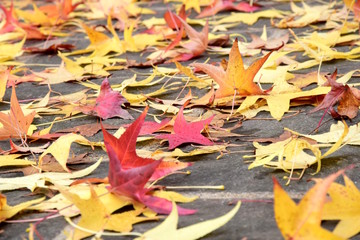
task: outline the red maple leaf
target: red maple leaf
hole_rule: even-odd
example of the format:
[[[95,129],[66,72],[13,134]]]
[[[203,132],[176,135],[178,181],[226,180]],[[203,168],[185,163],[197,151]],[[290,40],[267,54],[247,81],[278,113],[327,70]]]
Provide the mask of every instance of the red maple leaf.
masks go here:
[[[202,18],[212,16],[221,11],[228,11],[232,10],[244,12],[252,12],[257,10],[260,9],[260,5],[255,4],[251,5],[249,3],[245,2],[241,2],[236,5],[234,4],[234,0],[214,0],[214,2],[203,10],[196,18]]]
[[[105,78],[102,83],[99,96],[96,99],[95,105],[80,106],[81,111],[87,114],[98,116],[102,118],[102,119],[106,119],[111,118],[117,116],[124,119],[133,119],[133,117],[125,110],[120,106],[125,103],[128,103],[126,99],[117,91],[113,91],[111,87],[107,78]]]
[[[149,207],[151,209],[159,213],[167,214],[171,212],[172,204],[170,201],[149,195],[152,189],[145,188],[145,184],[149,181],[152,176],[157,175],[157,177],[161,177],[173,171],[177,163],[171,164],[167,168],[163,168],[170,162],[157,161],[153,159],[139,157],[136,153],[136,139],[139,134],[142,125],[146,116],[148,108],[146,108],[139,118],[132,123],[122,135],[119,139],[118,139],[103,129],[104,141],[109,158],[109,172],[108,177],[111,187],[111,191],[117,194],[126,196],[142,203]],[[178,206],[179,213],[183,215],[193,214],[197,210],[185,209]]]
[[[182,24],[180,20],[174,15],[177,15],[169,10],[165,12],[164,17],[166,23],[169,27],[173,29],[177,29],[178,30]],[[178,16],[185,21],[187,16],[186,15],[185,9],[185,5],[182,5],[181,9],[179,10],[179,14]]]
[[[142,126],[140,131],[139,135],[146,135],[151,134],[157,131],[158,131],[169,123],[172,120],[169,118],[165,118],[159,123],[151,121],[145,121]],[[128,127],[132,124],[126,124],[122,126],[126,128]]]
[[[178,36],[183,34],[182,28],[183,26],[189,39],[187,42],[180,44],[186,51],[181,53],[170,60],[170,62],[179,61],[187,61],[200,55],[205,52],[208,46],[208,35],[209,27],[208,20],[206,23],[202,31],[198,32],[193,28],[185,21],[181,18],[175,15],[178,20],[182,23],[181,27],[178,33]],[[171,45],[173,45],[175,42],[177,46],[177,41],[178,41],[182,40],[177,37]],[[168,48],[165,50],[169,50]]]
[[[0,29],[0,34],[5,33],[11,32],[15,31],[17,27],[19,27],[23,29],[26,33],[26,38],[29,39],[46,39],[46,36],[39,31],[36,27],[29,24],[19,22],[17,18],[15,16],[13,4],[12,2],[11,5],[9,9],[7,9],[2,5],[0,5],[1,10],[2,10],[5,17],[5,23]]]
[[[188,123],[184,117],[183,112],[184,106],[179,111],[176,118],[174,125],[174,134],[162,134],[157,136],[156,138],[161,139],[167,139],[169,142],[169,149],[173,149],[180,145],[184,143],[194,143],[204,145],[213,145],[213,142],[201,134],[202,130],[204,129],[206,125],[210,124],[214,116],[204,120],[193,122]]]
[[[330,76],[326,76],[328,83],[331,87],[330,92],[326,94],[322,102],[315,108],[308,113],[312,113],[324,109],[325,111],[323,116],[320,121],[319,125],[327,112],[330,111],[333,117],[345,116],[351,119],[356,117],[359,109],[360,103],[360,92],[358,89],[336,82],[337,70],[335,70]],[[337,112],[333,107],[338,103],[339,103],[337,107]]]

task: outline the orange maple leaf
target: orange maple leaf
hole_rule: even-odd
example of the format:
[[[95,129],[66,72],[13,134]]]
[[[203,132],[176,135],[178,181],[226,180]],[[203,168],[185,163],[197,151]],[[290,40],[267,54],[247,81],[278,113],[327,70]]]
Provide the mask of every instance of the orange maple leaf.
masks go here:
[[[10,112],[7,114],[0,112],[0,122],[3,126],[0,129],[0,140],[4,140],[10,138],[22,138],[27,135],[28,130],[36,114],[35,110],[29,114],[25,116],[19,104],[16,94],[14,85],[12,88],[12,93],[10,105]]]
[[[75,4],[72,3],[72,0],[60,0],[54,4],[41,6],[39,9],[51,18],[58,19],[67,19],[69,14],[74,11],[77,7],[79,5],[83,3],[85,1],[81,1]]]
[[[245,69],[244,67],[242,58],[238,48],[238,41],[237,38],[234,42],[229,55],[229,60],[226,72],[222,67],[218,67],[213,65],[201,63],[196,63],[190,64],[193,66],[201,70],[207,74],[216,81],[219,85],[219,89],[215,93],[215,98],[220,98],[229,96],[240,95],[246,96],[249,95],[254,95],[265,94],[258,85],[253,82],[254,77],[269,57],[271,52],[266,55],[262,58],[253,63],[249,68]]]

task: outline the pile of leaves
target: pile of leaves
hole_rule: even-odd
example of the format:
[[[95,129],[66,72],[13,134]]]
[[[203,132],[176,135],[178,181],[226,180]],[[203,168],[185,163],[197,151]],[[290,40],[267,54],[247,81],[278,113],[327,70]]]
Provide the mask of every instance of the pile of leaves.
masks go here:
[[[316,167],[315,174],[321,170],[321,164],[330,155],[347,145],[359,145],[360,130],[358,124],[347,120],[357,119],[360,102],[360,92],[353,80],[357,73],[357,68],[338,77],[338,72],[324,73],[320,71],[322,63],[337,60],[346,62],[360,57],[359,13],[360,1],[351,1],[323,3],[287,3],[292,11],[277,10],[279,3],[266,1],[202,0],[163,0],[167,11],[155,12],[158,2],[125,0],[121,1],[96,0],[17,1],[1,1],[0,24],[0,97],[1,102],[0,123],[0,166],[5,177],[0,178],[0,191],[28,190],[35,196],[33,200],[8,205],[6,194],[1,194],[0,221],[24,223],[28,220],[9,220],[21,212],[46,213],[45,217],[37,218],[29,226],[29,238],[42,237],[37,226],[53,217],[63,216],[72,228],[69,238],[81,239],[91,236],[134,236],[143,239],[198,239],[224,225],[238,212],[241,202],[237,201],[234,208],[221,217],[177,229],[178,216],[196,214],[197,210],[182,206],[198,198],[181,195],[165,186],[159,185],[159,181],[170,175],[188,173],[186,168],[196,163],[188,162],[187,157],[212,154],[220,157],[239,148],[238,139],[253,143],[254,153],[242,157],[249,162],[249,169],[262,166],[285,171],[286,184],[307,174],[307,169]],[[358,222],[358,200],[360,193],[353,182],[341,170],[323,179],[315,179],[316,183],[297,204],[290,198],[274,177],[274,205],[275,219],[285,239],[343,239],[355,236],[360,230]],[[282,135],[269,138],[241,135],[242,123],[256,118],[262,112],[268,112],[273,120],[280,121],[284,118],[293,118],[309,105],[313,106],[306,114],[324,111],[317,125],[306,134],[285,128]],[[231,30],[241,24],[252,25],[260,20],[266,21],[261,36],[248,33],[230,34]],[[162,219],[166,219],[154,228],[142,233],[132,232],[134,224]],[[94,173],[101,164],[108,165],[108,174],[105,178],[94,177]],[[105,151],[108,162],[102,163],[102,157],[95,161],[87,155],[96,151]],[[323,220],[339,220],[336,228],[331,232],[321,226]],[[336,121],[327,132],[315,134],[326,119]],[[77,123],[78,118],[85,118],[90,123],[59,129],[60,123]],[[73,143],[77,143],[87,153],[76,153]],[[345,185],[333,182],[340,175],[344,176]],[[310,25],[311,31],[300,31]],[[273,33],[268,37],[268,27]],[[130,70],[136,74],[128,76]]]

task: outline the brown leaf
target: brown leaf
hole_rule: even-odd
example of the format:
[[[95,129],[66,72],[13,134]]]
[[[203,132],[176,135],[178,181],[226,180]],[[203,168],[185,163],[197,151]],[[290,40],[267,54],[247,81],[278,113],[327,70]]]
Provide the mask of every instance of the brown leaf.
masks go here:
[[[57,132],[62,133],[77,133],[81,135],[86,137],[90,137],[94,135],[100,131],[101,129],[101,127],[99,123],[94,123],[90,124],[85,124],[77,126],[70,128],[58,130]],[[108,124],[103,124],[104,129],[110,130],[114,130],[119,128],[120,127]]]

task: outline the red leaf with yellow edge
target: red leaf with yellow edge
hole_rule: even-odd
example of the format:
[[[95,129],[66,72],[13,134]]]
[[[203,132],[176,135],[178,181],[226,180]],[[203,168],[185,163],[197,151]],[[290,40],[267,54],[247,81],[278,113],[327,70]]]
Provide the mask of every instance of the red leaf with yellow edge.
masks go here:
[[[190,64],[199,69],[207,74],[216,81],[219,85],[219,89],[215,93],[215,98],[220,98],[229,96],[240,95],[246,96],[249,95],[254,95],[265,94],[258,85],[253,82],[254,77],[269,57],[271,52],[266,55],[262,58],[253,63],[249,68],[245,69],[244,67],[242,58],[238,48],[238,40],[236,39],[231,49],[229,56],[229,60],[228,65],[226,71],[221,67],[214,66],[209,64],[200,63],[196,63]]]
[[[12,92],[10,106],[10,112],[7,114],[0,112],[0,122],[3,126],[0,129],[0,140],[4,140],[10,138],[24,138],[27,134],[29,128],[36,114],[35,110],[29,114],[25,116],[19,104],[16,94],[14,85],[12,88]]]
[[[155,138],[162,139],[167,139],[169,142],[169,149],[173,149],[180,145],[184,143],[195,143],[203,145],[213,145],[213,142],[201,134],[202,130],[206,127],[206,125],[210,124],[214,116],[204,120],[193,122],[188,123],[184,117],[183,112],[184,106],[179,111],[174,124],[174,134],[161,134]]]
[[[129,197],[144,204],[156,212],[167,214],[171,212],[171,202],[161,198],[151,196],[147,194],[152,190],[144,187],[145,185],[156,172],[156,169],[162,164],[161,160],[157,161],[153,159],[139,157],[136,153],[136,140],[147,113],[148,108],[147,107],[140,116],[122,135],[119,139],[113,136],[104,129],[103,128],[104,141],[109,157],[109,172],[108,177],[112,192]],[[178,207],[180,214],[184,215],[196,213],[196,210],[185,209]],[[158,172],[159,176],[164,176],[166,172],[164,169],[160,168],[162,172]],[[173,169],[169,169],[170,173]]]

